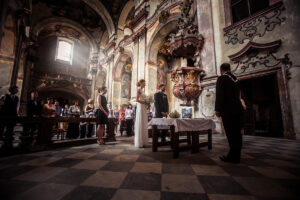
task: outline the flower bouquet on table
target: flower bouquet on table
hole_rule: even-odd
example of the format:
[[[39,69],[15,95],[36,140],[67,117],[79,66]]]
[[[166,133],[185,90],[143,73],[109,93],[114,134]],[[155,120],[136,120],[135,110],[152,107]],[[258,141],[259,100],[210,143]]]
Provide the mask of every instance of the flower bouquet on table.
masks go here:
[[[174,112],[169,113],[169,117],[172,118],[180,118],[181,115],[180,114],[177,110],[172,111]]]
[[[148,104],[154,103],[154,100],[153,95],[149,95],[145,97],[145,102]]]

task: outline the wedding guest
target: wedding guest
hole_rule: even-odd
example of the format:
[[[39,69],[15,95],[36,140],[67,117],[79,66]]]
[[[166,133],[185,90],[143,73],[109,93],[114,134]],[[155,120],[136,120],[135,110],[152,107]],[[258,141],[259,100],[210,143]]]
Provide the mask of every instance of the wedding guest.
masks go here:
[[[38,98],[38,92],[36,91],[31,91],[30,95],[30,99],[27,101],[26,105],[26,109],[27,117],[41,117],[42,113],[42,107],[41,102]],[[37,128],[37,124],[28,124],[30,125],[25,125],[24,127],[25,131],[30,133],[30,135],[33,135]]]
[[[63,109],[62,110],[61,116],[64,117],[68,117],[69,115],[69,108],[68,104],[65,104]],[[64,131],[67,131],[68,127],[68,122],[63,122],[62,125],[61,129]]]
[[[114,110],[112,108],[111,102],[109,105],[108,103],[108,118],[115,118],[114,114]]]
[[[120,118],[120,134],[122,137],[123,133],[125,127],[126,129],[126,125],[125,112],[122,112]]]
[[[121,136],[122,136],[124,129],[125,125],[126,127],[125,120],[125,108],[124,110],[125,105],[121,105],[119,112],[119,122],[120,126],[119,128]]]
[[[17,117],[17,111],[19,100],[18,96],[15,95],[18,93],[18,86],[11,86],[9,89],[9,94],[7,94],[3,97],[2,102],[3,100],[3,105],[2,105],[0,113],[0,117],[11,118],[12,118],[12,120]],[[0,131],[1,131],[0,135],[1,139],[5,128],[6,126],[5,139],[5,143],[10,146],[12,146],[13,136],[13,132],[15,124],[15,122],[6,123],[0,122]]]
[[[133,113],[132,106],[130,103],[125,111],[126,128],[126,133],[128,137],[132,136],[132,132],[133,120]]]
[[[38,92],[36,91],[32,91],[30,94],[30,98],[27,102],[26,105],[26,109],[27,117],[40,117],[42,114],[42,108],[43,110],[41,103],[41,102],[38,98]]]
[[[62,110],[61,116],[66,117],[70,116],[69,115],[69,108],[68,104],[65,104],[63,109]]]
[[[70,139],[74,139],[78,138],[79,134],[79,123],[69,123],[68,128],[67,135],[66,137]],[[69,107],[69,115],[72,117],[79,117],[80,115],[80,109],[78,105],[78,101],[76,100],[75,100],[73,105]]]
[[[115,122],[115,133],[119,132],[118,131],[119,119],[119,112],[118,105],[115,105],[114,113],[115,117],[117,120]]]
[[[91,118],[95,117],[94,116],[94,101],[93,99],[89,99],[88,102],[88,103],[85,108],[85,111],[86,117]],[[92,134],[94,127],[94,123],[87,123],[87,129],[88,131],[87,136],[89,139],[92,135]]]
[[[153,118],[153,113],[151,109],[151,106],[148,106],[147,111],[148,122],[152,120],[151,119]]]
[[[60,105],[59,106],[59,101],[57,100],[55,100],[54,106],[55,104],[56,112],[55,117],[60,117],[62,112],[62,109]]]
[[[104,140],[103,140],[105,125],[107,125],[108,121],[108,114],[107,101],[105,96],[103,96],[107,93],[107,89],[105,86],[101,88],[99,88],[98,92],[100,93],[98,96],[98,107],[99,105],[97,116],[97,122],[98,126],[97,131],[98,141],[97,139],[98,144],[105,144]]]
[[[54,104],[53,103],[53,99],[51,98],[47,98],[47,103],[43,105],[43,116],[46,117],[55,117],[56,112],[56,108]]]

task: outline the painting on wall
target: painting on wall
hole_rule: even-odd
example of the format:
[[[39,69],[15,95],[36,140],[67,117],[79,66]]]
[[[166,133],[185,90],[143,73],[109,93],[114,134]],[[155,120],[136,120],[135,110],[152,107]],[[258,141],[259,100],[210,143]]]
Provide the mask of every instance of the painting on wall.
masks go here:
[[[120,83],[114,83],[114,87],[113,90],[114,88],[113,93],[114,93],[113,98],[113,105],[120,105],[120,97],[119,99],[120,95],[119,97],[120,91]]]
[[[158,58],[157,77],[157,89],[160,84],[164,84],[167,85],[167,75],[169,68],[168,70],[168,66],[165,58],[160,56]]]
[[[132,68],[131,59],[129,58],[124,66],[122,70],[121,85],[121,97],[123,98],[130,99],[131,95],[131,84],[132,74],[131,76]]]
[[[131,83],[131,78],[129,74],[123,74],[122,77],[122,87],[121,94],[122,98],[126,98],[129,99],[131,94],[130,95]]]

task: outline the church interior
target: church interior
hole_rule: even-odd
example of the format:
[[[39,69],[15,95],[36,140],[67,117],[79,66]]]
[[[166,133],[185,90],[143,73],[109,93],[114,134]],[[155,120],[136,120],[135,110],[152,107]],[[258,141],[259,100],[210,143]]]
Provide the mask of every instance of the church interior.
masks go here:
[[[295,0],[56,0],[0,0],[0,198],[4,200],[15,199],[29,200],[60,199],[146,199],[261,200],[300,199],[300,49],[299,31],[300,19],[300,2]],[[217,80],[222,74],[220,67],[222,63],[229,63],[233,74],[237,77],[240,87],[240,97],[244,102],[241,159],[239,163],[224,162],[218,158],[228,151],[229,147],[222,119],[216,115],[215,105],[217,92],[216,88]],[[140,92],[137,86],[138,80],[145,80],[144,90],[147,101],[147,145],[140,149],[134,145],[138,132],[134,123],[139,102],[137,97]],[[97,121],[100,93],[105,87],[108,93],[103,93],[108,105],[108,121],[104,129],[104,145],[97,143],[99,125]],[[167,116],[161,119],[155,117],[155,103],[153,98],[163,85],[168,104]],[[17,99],[15,116],[6,113],[6,98]],[[28,102],[32,99],[41,105],[39,114],[29,114]],[[166,141],[162,140],[160,128],[168,121],[177,122],[168,126]],[[129,104],[134,114],[126,115]],[[184,124],[186,120],[194,121],[191,126]]]

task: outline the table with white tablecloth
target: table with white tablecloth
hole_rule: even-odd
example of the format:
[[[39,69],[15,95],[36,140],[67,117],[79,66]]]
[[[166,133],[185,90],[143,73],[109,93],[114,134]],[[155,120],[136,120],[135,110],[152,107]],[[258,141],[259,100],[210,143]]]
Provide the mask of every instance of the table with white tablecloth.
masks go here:
[[[207,146],[210,150],[212,147],[212,130],[215,129],[215,124],[213,120],[200,118],[196,119],[190,119],[168,118],[153,118],[148,124],[148,129],[152,129],[152,151],[156,153],[158,146],[164,145],[158,142],[159,129],[170,129],[171,147],[173,151],[173,157],[176,158],[178,157],[180,148],[179,147],[179,142],[186,141],[189,147],[193,153],[198,152],[201,146]],[[199,143],[199,135],[206,135],[207,133],[208,138],[207,142]],[[179,136],[181,136],[186,134],[187,138],[184,140],[179,140]]]

